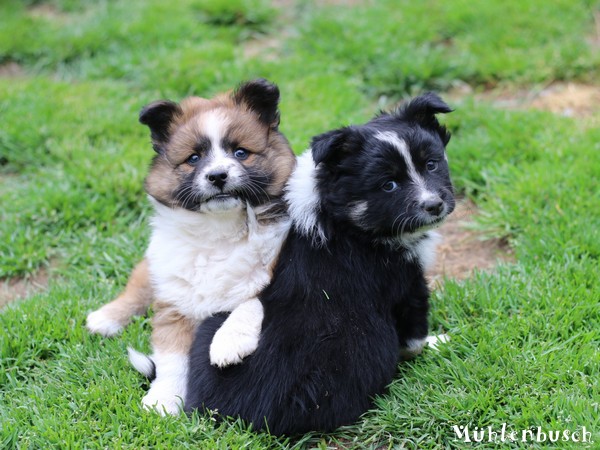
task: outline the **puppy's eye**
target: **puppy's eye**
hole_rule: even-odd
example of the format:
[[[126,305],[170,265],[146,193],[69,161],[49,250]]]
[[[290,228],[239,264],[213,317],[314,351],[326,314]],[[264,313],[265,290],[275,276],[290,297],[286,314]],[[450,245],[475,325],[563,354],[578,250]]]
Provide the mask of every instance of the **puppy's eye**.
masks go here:
[[[394,181],[387,181],[382,187],[382,189],[386,192],[392,192],[398,189],[398,184]]]
[[[431,172],[436,170],[438,167],[438,162],[434,160],[428,160],[426,164],[426,169]]]
[[[192,166],[196,165],[199,161],[200,159],[199,155],[195,154],[192,154],[187,158],[186,163]]]
[[[236,159],[243,160],[247,159],[249,155],[249,153],[246,149],[242,148],[239,148],[235,150],[233,154]]]

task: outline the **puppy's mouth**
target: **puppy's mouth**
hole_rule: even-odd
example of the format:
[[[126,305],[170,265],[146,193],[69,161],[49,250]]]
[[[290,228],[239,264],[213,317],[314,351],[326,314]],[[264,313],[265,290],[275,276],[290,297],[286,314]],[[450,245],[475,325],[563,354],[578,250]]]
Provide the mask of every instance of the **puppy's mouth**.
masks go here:
[[[434,218],[424,223],[423,227],[429,227],[433,228],[438,226],[442,224],[445,220],[447,216],[447,214],[445,214],[445,215]]]
[[[216,202],[221,202],[226,201],[230,199],[239,200],[239,196],[237,194],[231,193],[220,193],[207,198],[203,201],[203,203]]]
[[[219,193],[203,199],[201,204],[198,205],[198,211],[203,212],[219,213],[239,209],[245,203],[242,201],[237,193],[229,192],[231,193]]]
[[[400,237],[408,235],[412,235],[416,233],[420,234],[437,228],[444,223],[447,218],[449,214],[445,212],[445,214],[438,216],[433,217],[431,216],[421,217],[420,220],[414,220],[407,219],[405,223],[411,226],[401,226],[399,230],[395,234]]]
[[[423,218],[420,224],[416,224],[415,230],[422,231],[426,231],[438,228],[440,226],[444,223],[449,215],[449,211],[445,211],[444,213],[438,216],[430,216]]]

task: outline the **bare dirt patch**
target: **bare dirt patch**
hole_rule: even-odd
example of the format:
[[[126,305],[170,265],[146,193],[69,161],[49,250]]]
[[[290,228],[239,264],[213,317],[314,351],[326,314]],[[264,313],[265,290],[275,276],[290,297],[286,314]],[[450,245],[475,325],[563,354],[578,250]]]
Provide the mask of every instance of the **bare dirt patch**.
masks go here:
[[[473,94],[473,89],[467,85],[461,85],[447,93],[449,98],[458,100],[469,95],[474,95],[475,99],[492,103],[497,107],[509,109],[534,109],[548,111],[567,117],[587,118],[600,111],[600,86],[571,82],[555,82],[545,85],[524,89],[504,88],[500,87]]]
[[[440,283],[444,277],[462,279],[469,277],[476,270],[491,270],[500,261],[514,261],[514,255],[506,242],[496,239],[486,239],[479,233],[470,228],[477,213],[476,205],[471,202],[463,201],[445,224],[439,229],[444,239],[438,250],[437,264],[430,274],[432,284]],[[554,82],[544,86],[527,89],[495,88],[477,94],[468,84],[459,84],[446,95],[452,100],[458,100],[473,95],[475,99],[492,103],[497,107],[509,109],[534,109],[547,111],[564,116],[588,119],[600,111],[600,86],[569,82]],[[598,40],[600,44],[600,12],[596,18]]]
[[[51,4],[47,3],[38,3],[28,8],[28,12],[31,17],[38,18],[55,21],[62,21],[68,19],[68,14],[61,11],[55,6]]]
[[[298,34],[295,24],[298,14],[298,9],[302,3],[295,0],[273,0],[271,5],[278,10],[278,16],[276,22],[278,25],[277,29],[268,35],[259,35],[243,44],[243,55],[247,58],[253,58],[260,57],[268,61],[274,61],[281,57],[284,41]],[[322,6],[345,7],[354,7],[372,4],[374,0],[322,0],[318,3]]]
[[[292,33],[288,28],[283,28],[280,32],[279,36],[275,37],[267,36],[261,36],[246,42],[243,47],[243,51],[244,57],[249,59],[259,57],[266,61],[274,61],[279,60],[283,45],[282,37],[289,37]]]
[[[504,241],[497,239],[485,239],[482,234],[469,228],[474,222],[477,212],[477,208],[475,204],[467,200],[462,200],[457,203],[456,209],[446,222],[438,230],[444,239],[438,247],[436,266],[428,274],[432,284],[440,284],[445,277],[457,279],[465,279],[472,275],[474,270],[482,271],[491,270],[501,261],[510,261],[514,259],[509,246]]]
[[[531,100],[529,105],[531,108],[549,111],[566,116],[581,117],[586,117],[600,110],[600,87],[596,86],[572,83],[558,83],[550,86],[542,91]]]
[[[0,78],[15,78],[22,77],[25,72],[22,66],[15,62],[11,61],[0,64]]]
[[[0,309],[10,302],[27,297],[47,289],[50,278],[49,271],[46,269],[42,269],[35,274],[35,275],[23,278],[13,278],[9,280],[0,280]]]
[[[275,0],[271,3],[278,11],[278,16],[276,22],[278,24],[277,28],[267,35],[258,34],[252,39],[245,42],[242,49],[244,57],[248,59],[260,57],[266,61],[277,61],[282,55],[283,45],[285,40],[296,35],[297,32],[294,26],[296,18],[296,2],[292,0]]]

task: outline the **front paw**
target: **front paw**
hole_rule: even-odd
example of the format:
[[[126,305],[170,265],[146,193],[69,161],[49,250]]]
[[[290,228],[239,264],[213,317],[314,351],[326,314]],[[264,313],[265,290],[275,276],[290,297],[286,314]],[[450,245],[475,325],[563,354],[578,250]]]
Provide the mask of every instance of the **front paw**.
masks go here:
[[[158,385],[153,385],[147,394],[142,398],[142,405],[145,410],[156,410],[161,415],[179,415],[183,410],[183,404],[182,395],[170,389],[165,389]]]
[[[439,348],[440,344],[444,344],[449,342],[450,340],[450,336],[446,334],[442,334],[438,335],[432,335],[427,337],[426,340],[428,346],[434,350],[439,350]]]
[[[220,328],[213,338],[210,348],[210,361],[212,365],[222,368],[227,366],[241,363],[245,357],[253,353],[258,346],[259,336],[232,332],[222,332]]]
[[[91,333],[95,333],[107,337],[113,336],[119,333],[124,327],[120,322],[110,317],[110,316],[103,307],[87,315],[86,326]]]

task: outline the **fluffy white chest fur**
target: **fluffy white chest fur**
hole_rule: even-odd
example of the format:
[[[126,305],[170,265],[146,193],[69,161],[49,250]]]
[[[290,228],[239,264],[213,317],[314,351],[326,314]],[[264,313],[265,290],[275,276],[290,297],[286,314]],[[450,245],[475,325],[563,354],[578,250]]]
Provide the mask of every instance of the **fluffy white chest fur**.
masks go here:
[[[272,265],[288,232],[290,225],[288,220],[259,224],[252,209],[240,208],[217,213],[201,213],[169,208],[154,201],[155,215],[152,220],[152,236],[146,255],[156,299],[171,304],[183,315],[198,322],[217,312],[233,310],[243,302],[256,296],[270,281]]]

